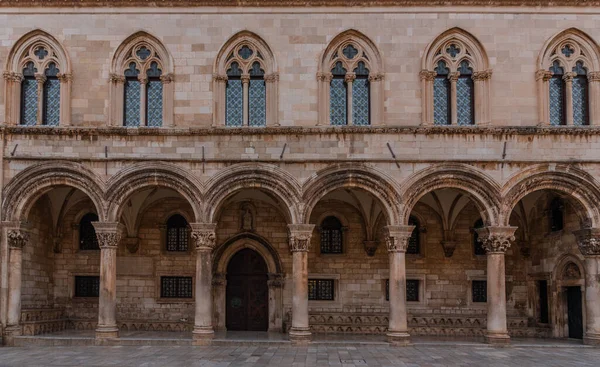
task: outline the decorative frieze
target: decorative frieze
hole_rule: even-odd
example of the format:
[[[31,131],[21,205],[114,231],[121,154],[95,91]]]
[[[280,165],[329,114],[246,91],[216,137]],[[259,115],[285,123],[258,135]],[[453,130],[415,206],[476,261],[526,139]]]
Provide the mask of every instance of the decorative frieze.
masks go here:
[[[216,232],[215,234],[216,224],[214,223],[190,223],[191,231],[191,237],[194,242],[197,251],[211,251],[215,248],[216,244]]]

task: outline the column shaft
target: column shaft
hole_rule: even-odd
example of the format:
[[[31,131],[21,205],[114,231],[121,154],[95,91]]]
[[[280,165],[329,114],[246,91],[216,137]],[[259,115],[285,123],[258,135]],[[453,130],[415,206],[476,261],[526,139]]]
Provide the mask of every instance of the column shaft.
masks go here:
[[[600,283],[598,280],[600,272],[600,258],[599,254],[594,256],[585,256],[585,298],[586,320],[586,329],[584,339],[585,344],[596,345],[600,345]]]
[[[195,314],[194,327],[192,335],[194,345],[210,345],[214,336],[214,331],[212,322],[213,316],[212,275],[212,252],[216,244],[216,236],[215,232],[216,224],[212,223],[190,223],[192,229],[191,236],[195,244],[196,252],[195,307]]]
[[[114,338],[118,337],[118,330],[116,320],[116,256],[117,247],[101,247],[100,279],[99,310],[98,326],[96,330],[96,337],[101,339],[108,338]]]
[[[8,266],[9,270],[8,279],[8,294],[6,327],[4,331],[4,343],[8,345],[13,345],[14,341],[14,336],[22,335],[22,329],[20,323],[21,310],[22,276],[22,250],[29,240],[29,236],[26,231],[18,229],[12,229],[7,231],[7,237],[9,252]]]
[[[488,309],[487,318],[487,339],[491,338],[498,339],[491,342],[496,342],[502,339],[508,339],[507,320],[506,314],[505,273],[505,257],[504,253],[487,253],[487,305]]]
[[[308,301],[308,252],[313,229],[315,225],[305,224],[288,225],[289,235],[289,243],[292,254],[293,267],[292,268],[292,325],[289,334],[290,341],[297,344],[304,344],[310,341],[311,335],[309,322]]]

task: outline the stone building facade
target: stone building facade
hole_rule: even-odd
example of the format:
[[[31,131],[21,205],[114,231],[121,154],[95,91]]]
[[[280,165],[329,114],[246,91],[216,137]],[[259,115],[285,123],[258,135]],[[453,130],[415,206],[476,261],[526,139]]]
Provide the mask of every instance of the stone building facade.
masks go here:
[[[1,172],[0,321],[5,344],[17,337],[71,329],[95,330],[98,341],[117,337],[122,330],[187,331],[196,344],[206,344],[220,330],[258,330],[287,333],[292,341],[305,342],[318,332],[385,334],[393,344],[408,344],[411,335],[483,336],[491,343],[508,343],[511,337],[583,338],[589,344],[600,343],[600,92],[599,3],[562,0],[550,5],[536,1],[452,1],[436,7],[425,1],[375,1],[360,7],[345,7],[344,2],[259,2],[247,5],[172,0],[157,7],[138,2],[107,4],[89,0],[1,4],[0,60],[4,66],[0,100]]]

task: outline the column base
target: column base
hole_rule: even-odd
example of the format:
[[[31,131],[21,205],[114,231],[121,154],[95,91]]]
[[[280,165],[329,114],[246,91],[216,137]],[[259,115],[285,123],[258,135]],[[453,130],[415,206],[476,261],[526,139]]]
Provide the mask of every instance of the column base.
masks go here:
[[[192,345],[197,346],[207,346],[212,344],[212,340],[214,337],[214,331],[212,327],[205,327],[195,326],[192,335]]]
[[[311,335],[310,328],[304,328],[292,327],[289,332],[289,339],[292,344],[308,344],[311,340]]]
[[[399,332],[391,331],[386,334],[388,343],[393,346],[406,346],[410,344],[410,336],[408,333],[404,332]]]
[[[22,327],[19,325],[9,325],[5,329],[4,328],[2,341],[4,345],[9,346],[14,346],[14,337],[22,335]]]
[[[485,343],[496,346],[503,347],[501,346],[506,346],[510,344],[510,336],[506,333],[487,333],[484,337]]]
[[[600,334],[596,333],[586,333],[584,336],[583,340],[583,344],[587,345],[596,346],[600,347]]]
[[[114,339],[118,338],[119,331],[117,326],[115,325],[113,326],[98,326],[96,330],[95,331],[95,339],[98,340]]]

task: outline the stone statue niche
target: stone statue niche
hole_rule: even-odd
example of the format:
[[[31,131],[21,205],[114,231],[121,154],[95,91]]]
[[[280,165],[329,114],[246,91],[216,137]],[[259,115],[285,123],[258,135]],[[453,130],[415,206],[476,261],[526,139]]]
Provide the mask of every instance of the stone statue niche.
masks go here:
[[[243,203],[240,207],[240,227],[241,231],[254,231],[255,227],[254,219],[256,211],[252,204],[248,203]]]

